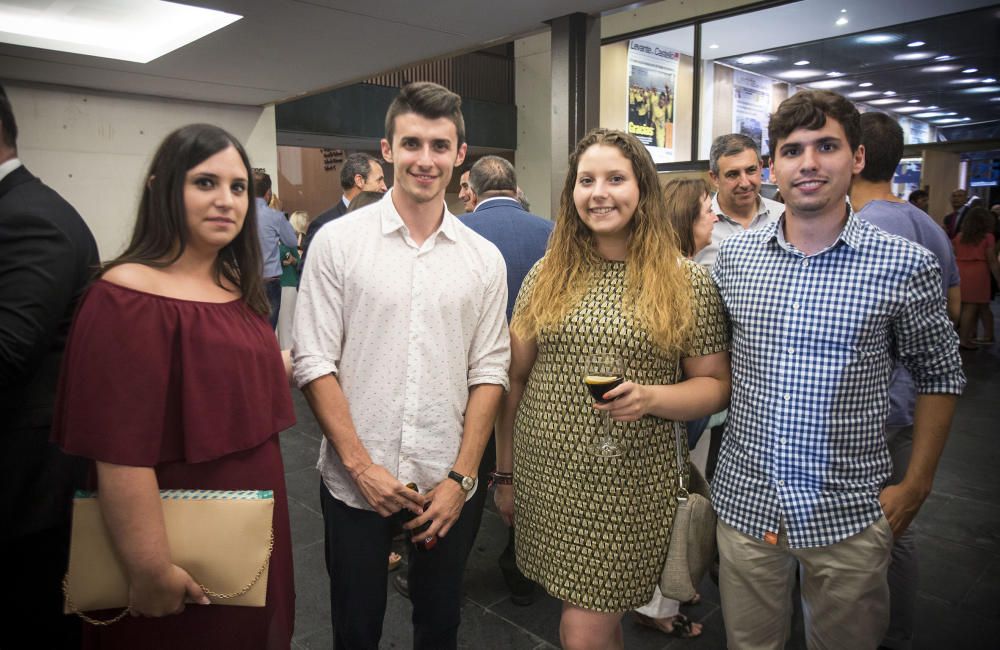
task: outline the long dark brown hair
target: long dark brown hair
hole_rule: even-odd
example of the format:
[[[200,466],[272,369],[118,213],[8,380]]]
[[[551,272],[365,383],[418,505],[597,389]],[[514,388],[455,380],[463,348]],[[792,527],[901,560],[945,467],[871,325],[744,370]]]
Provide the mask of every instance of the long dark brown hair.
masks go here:
[[[232,241],[220,250],[215,263],[215,281],[224,289],[223,278],[239,287],[245,303],[257,314],[268,315],[269,305],[264,288],[262,274],[262,257],[259,243],[252,171],[247,154],[239,141],[223,129],[210,124],[192,124],[178,129],[167,136],[156,152],[148,171],[130,244],[120,256],[105,264],[101,273],[120,264],[135,263],[163,269],[177,261],[185,251],[189,237],[184,200],[184,185],[187,172],[210,157],[231,146],[236,149],[246,169],[248,205],[242,229]]]
[[[970,208],[962,220],[959,231],[959,235],[961,243],[966,244],[977,244],[984,239],[987,234],[993,232],[994,221],[997,217],[984,208],[978,206]]]

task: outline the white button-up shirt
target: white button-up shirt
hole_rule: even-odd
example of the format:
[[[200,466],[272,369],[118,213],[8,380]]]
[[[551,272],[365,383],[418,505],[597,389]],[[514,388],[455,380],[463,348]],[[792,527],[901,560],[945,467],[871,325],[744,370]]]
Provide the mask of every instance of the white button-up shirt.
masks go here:
[[[384,199],[327,224],[316,234],[298,294],[293,330],[294,379],[299,388],[326,374],[335,374],[347,398],[357,433],[372,459],[404,483],[415,482],[423,493],[447,477],[459,453],[470,386],[487,383],[508,387],[509,339],[505,318],[507,295],[505,262],[496,247],[475,232],[461,225],[442,203],[444,214],[440,228],[418,247],[394,206],[389,192]],[[318,466],[325,484],[334,497],[352,507],[371,510],[329,440],[323,438]]]
[[[717,192],[712,201],[712,210],[717,216],[717,221],[713,226],[711,243],[693,257],[694,261],[710,269],[716,261],[721,243],[728,238],[745,230],[754,230],[777,220],[784,213],[784,205],[776,201],[758,195],[757,213],[746,229],[738,222],[725,215],[721,209]]]

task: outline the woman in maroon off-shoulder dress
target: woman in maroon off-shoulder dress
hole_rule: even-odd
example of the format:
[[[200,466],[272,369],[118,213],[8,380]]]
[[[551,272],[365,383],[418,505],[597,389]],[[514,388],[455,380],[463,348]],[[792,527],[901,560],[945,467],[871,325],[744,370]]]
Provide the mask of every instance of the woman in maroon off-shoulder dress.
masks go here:
[[[291,399],[275,335],[266,318],[269,306],[263,287],[250,167],[245,151],[235,138],[213,125],[189,125],[170,134],[157,151],[148,174],[131,243],[121,257],[107,264],[81,303],[67,344],[53,428],[54,439],[65,451],[93,459],[99,500],[110,534],[129,577],[131,617],[106,627],[85,626],[85,647],[158,648],[198,647],[288,649],[293,628],[294,598],[289,521],[278,433],[295,422]],[[170,488],[274,491],[274,546],[269,569],[265,608],[210,605],[190,574],[170,561],[157,490]]]

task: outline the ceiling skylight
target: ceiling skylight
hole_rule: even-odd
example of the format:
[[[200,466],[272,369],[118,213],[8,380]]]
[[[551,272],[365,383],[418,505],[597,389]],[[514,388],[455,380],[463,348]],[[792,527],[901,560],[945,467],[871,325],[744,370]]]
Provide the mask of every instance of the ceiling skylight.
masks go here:
[[[202,38],[242,18],[238,15],[157,0],[65,0],[29,6],[22,2],[0,0],[0,42],[38,48],[141,63],[145,63]]]

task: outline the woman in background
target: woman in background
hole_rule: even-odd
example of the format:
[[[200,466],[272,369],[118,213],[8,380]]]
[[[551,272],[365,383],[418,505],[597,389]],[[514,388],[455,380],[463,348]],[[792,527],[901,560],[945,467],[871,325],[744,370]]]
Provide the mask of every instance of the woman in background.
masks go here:
[[[297,235],[298,247],[290,248],[279,242],[279,257],[282,266],[281,285],[281,299],[277,329],[277,333],[280,349],[285,350],[290,349],[292,344],[291,332],[300,273],[301,254],[300,247],[309,222],[308,212],[303,211],[295,211],[289,216],[289,221]]]
[[[961,221],[959,233],[952,241],[960,274],[961,298],[961,309],[959,325],[960,347],[968,350],[977,349],[974,338],[977,321],[981,319],[987,324],[984,336],[992,341],[994,324],[991,311],[988,315],[982,312],[990,312],[991,291],[990,275],[1000,283],[1000,264],[997,260],[995,239],[992,230],[994,217],[985,208],[977,206],[970,209]]]
[[[68,338],[52,435],[66,452],[92,459],[101,512],[128,579],[131,616],[107,627],[85,626],[85,648],[250,648],[284,650],[290,646],[295,611],[289,521],[278,433],[294,423],[294,414],[277,342],[267,320],[269,306],[264,291],[249,162],[241,144],[232,135],[213,125],[195,124],[173,131],[161,144],[147,173],[132,240],[121,256],[106,264],[82,301]],[[265,608],[211,605],[192,575],[171,561],[158,493],[159,489],[270,490],[274,492],[273,536]]]

